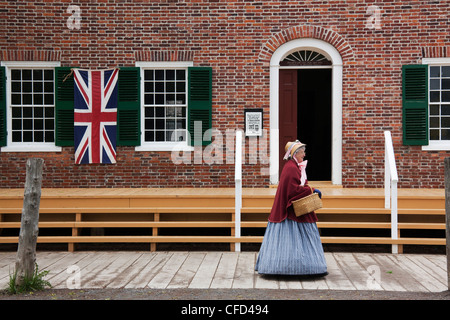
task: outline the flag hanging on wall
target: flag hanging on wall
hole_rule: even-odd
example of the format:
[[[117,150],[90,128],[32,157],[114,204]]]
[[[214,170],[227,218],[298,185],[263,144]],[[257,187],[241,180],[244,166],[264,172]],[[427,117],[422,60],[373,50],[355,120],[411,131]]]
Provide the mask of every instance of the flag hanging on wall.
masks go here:
[[[118,69],[100,70],[86,70],[74,69],[74,132],[75,164],[100,163],[106,163],[104,164],[116,163],[116,143],[117,121],[117,91]]]

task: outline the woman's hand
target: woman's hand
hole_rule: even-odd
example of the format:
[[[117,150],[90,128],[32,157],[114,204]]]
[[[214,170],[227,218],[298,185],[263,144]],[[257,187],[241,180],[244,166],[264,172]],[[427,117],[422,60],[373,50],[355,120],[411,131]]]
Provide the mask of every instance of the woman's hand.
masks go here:
[[[314,193],[318,193],[320,199],[322,196],[322,194],[320,190],[315,188],[314,189]]]

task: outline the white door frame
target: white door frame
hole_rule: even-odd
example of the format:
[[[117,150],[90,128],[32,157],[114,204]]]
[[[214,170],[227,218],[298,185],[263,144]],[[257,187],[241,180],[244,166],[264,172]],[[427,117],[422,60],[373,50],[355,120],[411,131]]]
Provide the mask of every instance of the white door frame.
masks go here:
[[[280,62],[288,55],[293,52],[300,50],[310,50],[318,52],[322,54],[332,62],[332,160],[332,184],[338,185],[342,184],[342,80],[343,74],[342,59],[337,49],[330,44],[321,40],[309,38],[303,38],[290,41],[280,46],[273,54],[270,61],[270,184],[278,184],[279,158],[279,76]]]

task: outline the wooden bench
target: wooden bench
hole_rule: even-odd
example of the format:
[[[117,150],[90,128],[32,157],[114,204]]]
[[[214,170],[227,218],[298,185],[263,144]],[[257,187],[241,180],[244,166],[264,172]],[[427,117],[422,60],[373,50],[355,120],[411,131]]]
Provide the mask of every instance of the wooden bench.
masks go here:
[[[67,243],[69,251],[74,251],[76,243],[150,243],[150,250],[156,250],[156,243],[230,243],[232,250],[235,243],[262,243],[263,236],[243,236],[239,238],[235,237],[234,207],[102,207],[54,208],[42,207],[39,212],[43,217],[39,224],[39,228],[71,228],[73,233],[69,236],[39,236],[38,243]],[[370,221],[358,221],[358,218],[378,215],[389,216],[390,210],[382,208],[324,208],[316,211],[320,219],[317,224],[320,229],[383,229],[390,230],[391,226],[390,222]],[[445,245],[445,238],[401,238],[394,240],[389,237],[326,236],[321,237],[323,243],[346,244],[396,244]],[[271,207],[244,207],[241,211],[244,218],[241,222],[241,228],[265,228],[267,224],[267,217],[270,212]],[[148,228],[152,230],[152,235],[96,236],[80,236],[81,228]],[[168,236],[159,234],[159,228],[226,228],[230,230],[230,235],[224,236],[212,236],[200,235],[184,236]],[[0,208],[0,228],[20,228],[20,218],[21,208]],[[445,230],[445,222],[423,222],[398,222],[398,230],[411,229]],[[445,216],[445,209],[399,209],[399,217],[403,215],[422,216]],[[187,220],[193,214],[200,214],[212,217],[216,214],[228,214],[228,220],[209,221]],[[357,221],[327,221],[320,218],[327,215],[336,216],[349,215]],[[17,243],[19,238],[15,236],[0,236],[0,243]],[[183,220],[169,221],[162,219],[167,214],[182,214]],[[258,220],[245,220],[246,214],[258,214]],[[104,214],[120,214],[120,219],[114,220]],[[129,214],[138,214],[131,219],[125,220]],[[140,214],[147,215],[143,220]],[[91,220],[94,214],[97,220]]]

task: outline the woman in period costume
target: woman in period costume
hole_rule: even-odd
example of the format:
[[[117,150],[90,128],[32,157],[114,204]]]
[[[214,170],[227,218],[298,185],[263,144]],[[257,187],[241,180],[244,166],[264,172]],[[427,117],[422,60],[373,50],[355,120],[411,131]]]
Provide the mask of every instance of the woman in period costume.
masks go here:
[[[294,212],[292,202],[315,192],[321,194],[319,190],[309,187],[305,170],[307,161],[303,161],[306,145],[297,140],[286,144],[284,160],[287,160],[282,172],[264,237],[257,260],[255,270],[262,274],[297,275],[327,275],[327,267],[323,249],[316,223],[318,219],[314,212],[297,217]]]

